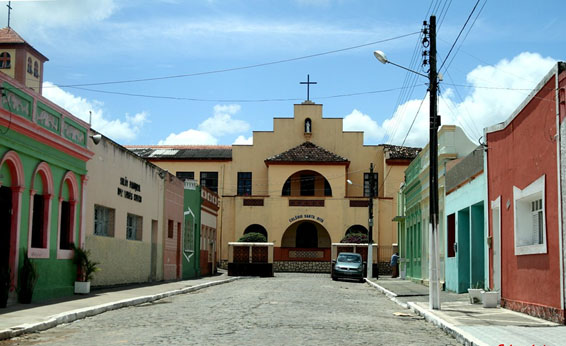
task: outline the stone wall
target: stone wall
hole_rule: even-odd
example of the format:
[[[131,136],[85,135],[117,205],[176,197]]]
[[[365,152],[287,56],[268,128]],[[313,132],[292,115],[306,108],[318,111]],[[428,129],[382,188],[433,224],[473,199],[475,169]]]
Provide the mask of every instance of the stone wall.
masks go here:
[[[274,272],[300,272],[323,273],[331,273],[331,262],[318,262],[296,261],[275,261],[274,264]]]

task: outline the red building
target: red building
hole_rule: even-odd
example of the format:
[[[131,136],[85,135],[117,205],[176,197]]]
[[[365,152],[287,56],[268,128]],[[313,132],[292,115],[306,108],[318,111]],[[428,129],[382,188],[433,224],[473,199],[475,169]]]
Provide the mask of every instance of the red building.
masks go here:
[[[217,239],[217,221],[219,206],[219,198],[218,194],[205,186],[201,186],[201,226],[200,237],[201,241],[200,246],[200,274],[203,276],[212,275],[216,273]]]
[[[566,164],[560,153],[561,141],[566,140],[559,130],[564,119],[564,88],[566,84],[566,63],[557,63],[513,114],[505,122],[486,128],[487,150],[487,166],[489,221],[490,288],[500,291],[501,306],[564,324],[564,258],[562,254],[564,240],[562,216],[564,199],[561,192],[562,179],[561,168]]]

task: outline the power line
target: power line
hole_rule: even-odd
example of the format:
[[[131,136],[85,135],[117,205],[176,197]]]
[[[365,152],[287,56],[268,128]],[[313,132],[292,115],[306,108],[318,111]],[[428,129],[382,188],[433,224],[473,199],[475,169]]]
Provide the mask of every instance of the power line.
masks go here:
[[[173,100],[184,101],[207,102],[226,102],[251,103],[274,102],[302,101],[302,99],[296,98],[284,98],[262,99],[207,99],[186,97],[168,96],[159,95],[141,94],[114,91],[102,90],[79,87],[68,87],[70,88],[87,91],[101,93],[144,98]],[[325,96],[319,97],[316,99],[328,99],[373,94],[384,93],[403,89],[403,87],[397,87],[399,88],[394,88],[362,92]]]
[[[351,50],[364,47],[408,37],[413,35],[420,34],[420,31],[376,41],[354,46],[339,49],[292,58],[269,62],[244,66],[192,73],[158,77],[144,78],[125,80],[111,81],[91,83],[74,84],[64,85],[54,85],[61,87],[77,87],[116,84],[134,83],[170,79],[192,77],[196,76],[221,73],[249,69],[284,63],[316,57]]]
[[[450,49],[445,59],[438,70],[439,71],[441,71],[443,67],[447,60],[445,60],[449,58],[452,51],[459,39],[467,24],[471,18],[481,0],[477,0],[476,4],[475,5],[472,10],[463,26],[455,40]]]

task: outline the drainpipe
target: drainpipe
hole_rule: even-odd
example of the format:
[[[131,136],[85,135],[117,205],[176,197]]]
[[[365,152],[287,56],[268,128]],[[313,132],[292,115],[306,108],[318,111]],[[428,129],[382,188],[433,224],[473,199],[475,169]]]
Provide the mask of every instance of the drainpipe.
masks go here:
[[[560,63],[557,63],[555,70],[555,84],[556,116],[556,137],[557,159],[558,192],[558,210],[559,240],[560,286],[561,295],[560,296],[562,309],[566,311],[564,303],[566,293],[564,290],[564,256],[563,252],[564,234],[564,230],[562,217],[563,213],[562,192],[561,146],[560,114],[560,99],[561,93],[559,87],[559,77],[561,70]]]

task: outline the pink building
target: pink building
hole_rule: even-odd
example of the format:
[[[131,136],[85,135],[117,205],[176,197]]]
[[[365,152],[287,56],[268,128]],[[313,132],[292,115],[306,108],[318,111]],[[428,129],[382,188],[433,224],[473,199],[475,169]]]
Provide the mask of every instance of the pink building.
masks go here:
[[[163,234],[164,254],[163,268],[164,274],[164,280],[178,280],[182,278],[181,255],[183,215],[184,191],[184,183],[174,175],[166,172],[165,181],[164,227],[165,227]]]
[[[564,119],[564,88],[566,84],[566,63],[557,63],[513,114],[505,122],[486,128],[489,225],[488,241],[490,264],[490,287],[500,292],[501,306],[564,324],[564,258],[563,254],[564,230],[562,219],[564,199],[561,190],[564,173],[560,172],[566,161],[561,154],[561,142],[566,140],[562,123]]]

